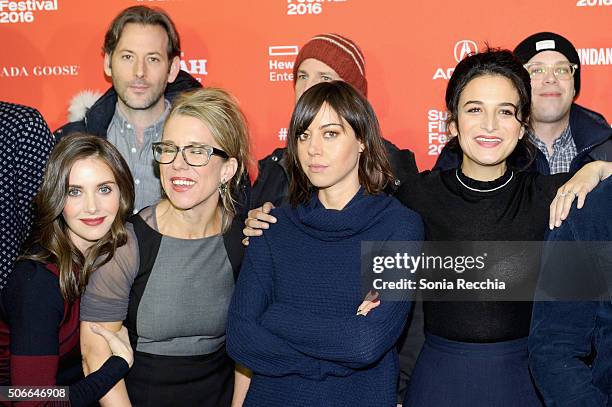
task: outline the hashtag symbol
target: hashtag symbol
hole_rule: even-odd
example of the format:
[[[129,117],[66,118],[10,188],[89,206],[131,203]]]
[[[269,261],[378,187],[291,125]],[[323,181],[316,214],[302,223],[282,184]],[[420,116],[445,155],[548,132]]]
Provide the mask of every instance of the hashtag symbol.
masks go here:
[[[285,141],[287,138],[288,133],[287,128],[281,128],[278,133],[279,140],[281,141]]]

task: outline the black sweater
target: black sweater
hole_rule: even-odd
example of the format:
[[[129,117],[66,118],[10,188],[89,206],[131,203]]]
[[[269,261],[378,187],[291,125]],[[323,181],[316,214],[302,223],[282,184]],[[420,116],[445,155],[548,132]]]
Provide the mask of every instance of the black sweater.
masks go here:
[[[86,406],[100,399],[121,379],[126,375],[129,369],[127,362],[118,356],[111,356],[99,370],[84,378],[82,369],[79,345],[79,299],[69,303],[64,301],[61,295],[57,267],[52,264],[45,264],[30,260],[17,262],[6,287],[2,292],[2,301],[0,308],[6,319],[6,323],[0,320],[0,345],[8,346],[0,354],[0,384],[8,385],[8,374],[11,386],[69,386],[69,398],[72,406]],[[35,405],[48,405],[53,403],[40,402]]]
[[[468,178],[458,170],[423,172],[414,179],[404,183],[396,195],[399,200],[422,216],[425,226],[425,239],[432,241],[539,241],[544,240],[548,224],[549,206],[559,186],[569,179],[569,174],[546,176],[524,172],[513,173],[509,171],[498,179],[490,182],[481,182]],[[493,342],[516,339],[527,336],[529,332],[532,302],[449,302],[424,302],[426,332],[449,339],[467,342]],[[513,259],[519,262],[511,266],[511,278],[520,283],[521,278],[527,278],[523,261],[529,259]],[[483,190],[499,189],[489,192],[476,192],[468,188]]]

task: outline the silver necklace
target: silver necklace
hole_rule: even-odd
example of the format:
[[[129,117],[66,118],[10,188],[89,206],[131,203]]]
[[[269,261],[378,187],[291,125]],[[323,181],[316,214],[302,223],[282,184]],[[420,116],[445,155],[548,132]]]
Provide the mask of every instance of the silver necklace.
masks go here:
[[[511,170],[511,174],[507,181],[501,185],[498,186],[494,188],[488,189],[479,189],[471,187],[465,184],[460,178],[458,174],[458,170],[457,168],[455,173],[457,179],[462,186],[472,191],[479,192],[490,192],[495,191],[504,187],[513,179],[513,175],[515,174]]]

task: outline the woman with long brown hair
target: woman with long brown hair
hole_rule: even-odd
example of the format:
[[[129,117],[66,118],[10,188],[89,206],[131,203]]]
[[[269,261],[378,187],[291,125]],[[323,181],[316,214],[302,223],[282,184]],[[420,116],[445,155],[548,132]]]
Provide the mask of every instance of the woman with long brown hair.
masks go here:
[[[376,117],[368,101],[347,82],[321,82],[307,90],[298,101],[291,120],[287,156],[290,175],[290,205],[275,209],[272,213],[279,221],[261,237],[251,238],[228,318],[228,352],[236,361],[252,370],[253,375],[245,402],[249,406],[368,406],[393,404],[396,398],[397,356],[394,346],[404,326],[410,306],[409,301],[385,302],[375,315],[364,315],[358,307],[363,298],[360,263],[361,241],[422,240],[423,229],[420,217],[383,192],[393,178]]]
[[[123,357],[110,357],[96,374],[83,380],[79,342],[79,312],[80,298],[91,275],[114,256],[116,249],[126,243],[125,221],[132,210],[134,198],[133,180],[128,167],[118,151],[107,141],[91,135],[75,134],[61,140],[50,155],[41,189],[34,200],[35,216],[33,232],[26,251],[18,260],[2,295],[2,307],[7,324],[3,342],[10,344],[2,360],[4,381],[16,386],[70,386],[70,400],[73,405],[86,405],[99,399],[127,372],[133,358],[125,331],[117,335],[97,326],[92,329],[108,342],[113,353]]]

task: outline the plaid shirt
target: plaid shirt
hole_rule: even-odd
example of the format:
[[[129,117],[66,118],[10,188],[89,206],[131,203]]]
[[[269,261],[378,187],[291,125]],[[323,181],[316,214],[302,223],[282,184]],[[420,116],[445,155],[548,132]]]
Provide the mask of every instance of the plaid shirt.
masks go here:
[[[135,127],[128,122],[117,107],[107,131],[107,138],[118,150],[126,161],[133,175],[135,184],[135,194],[134,213],[161,200],[161,187],[159,177],[158,167],[153,158],[152,143],[161,140],[164,122],[170,110],[170,102],[165,99],[165,109],[158,121],[144,130],[144,141],[142,145],[137,144]]]
[[[529,134],[529,138],[544,155],[549,163],[550,174],[553,174],[569,172],[570,165],[572,161],[577,155],[577,150],[571,131],[569,124],[566,129],[561,134],[553,143],[553,151],[552,156],[549,152],[546,144],[542,141],[534,134]]]

